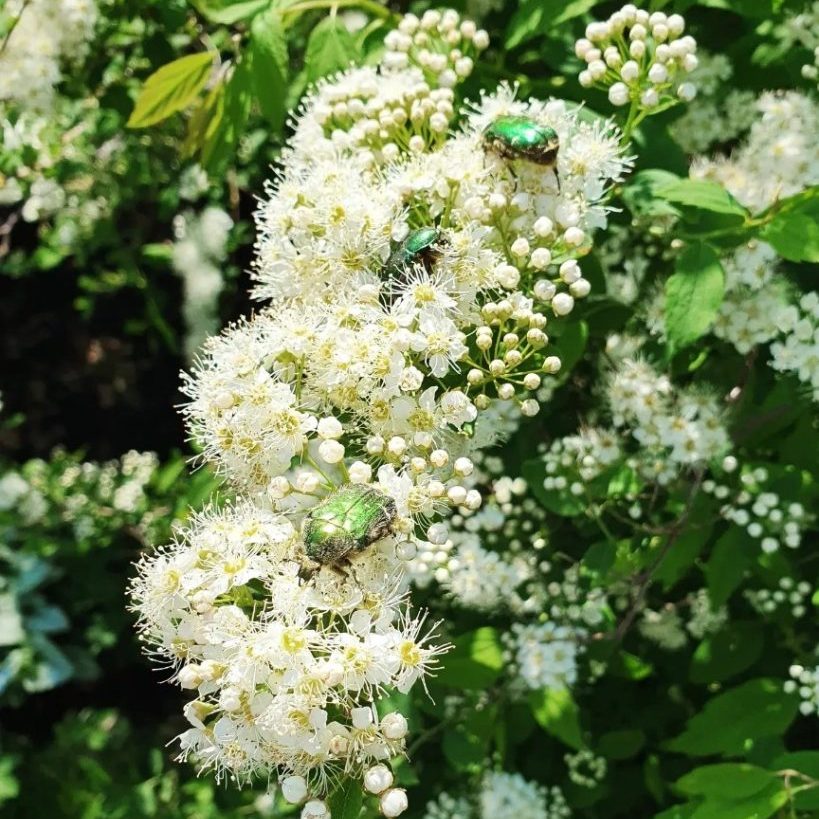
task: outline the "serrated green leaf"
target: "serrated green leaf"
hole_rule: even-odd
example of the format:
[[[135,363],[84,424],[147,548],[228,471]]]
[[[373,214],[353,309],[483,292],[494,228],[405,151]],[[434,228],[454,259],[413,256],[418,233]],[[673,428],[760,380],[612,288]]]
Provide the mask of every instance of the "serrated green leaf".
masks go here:
[[[723,187],[716,182],[686,178],[681,178],[658,185],[654,192],[658,197],[677,204],[723,214],[740,216],[744,218],[749,215],[747,209],[743,206]]]
[[[256,99],[265,118],[278,130],[282,127],[286,114],[286,98],[288,65],[289,61],[286,36],[280,15],[275,10],[271,9],[254,17],[251,26],[251,34],[249,46],[252,66],[252,85]]]
[[[206,17],[213,22],[229,25],[248,18],[268,8],[272,5],[273,0],[192,0],[193,5]]]
[[[679,350],[695,341],[707,332],[715,320],[724,296],[724,273],[718,257],[712,248],[700,241],[690,245],[677,260],[674,274],[667,280],[665,288],[665,329],[672,350]]]
[[[645,745],[646,737],[644,731],[637,729],[625,729],[605,733],[599,738],[596,749],[596,753],[613,760],[627,759],[636,755]]]
[[[707,798],[716,798],[722,801],[733,801],[746,798],[761,791],[775,778],[775,774],[757,766],[744,763],[718,763],[697,768],[677,780],[675,787],[684,794],[691,796],[699,796]]]
[[[202,149],[202,164],[209,173],[216,173],[232,159],[235,149],[247,123],[252,100],[251,80],[248,60],[243,60],[235,68],[225,87],[213,116],[213,121],[207,129]]]
[[[749,538],[742,529],[733,526],[717,540],[704,570],[710,599],[714,606],[721,606],[726,602],[736,588],[740,585],[751,560],[749,552]]]
[[[530,693],[529,699],[533,715],[540,726],[546,731],[571,747],[578,749],[585,747],[582,736],[579,717],[579,710],[569,690],[565,689],[544,689]]]
[[[819,225],[816,218],[800,212],[789,211],[777,215],[762,231],[762,238],[772,246],[783,258],[796,262],[819,262]]]
[[[143,128],[152,125],[189,106],[204,88],[211,73],[213,64],[213,55],[208,51],[182,57],[163,66],[147,78],[138,96],[133,110],[127,123],[129,128]]]
[[[581,15],[590,10],[600,0],[530,0],[523,0],[507,26],[505,42],[507,48],[514,48],[533,37],[543,35],[553,28]]]
[[[728,755],[737,755],[748,751],[758,739],[782,734],[797,714],[798,698],[783,691],[781,680],[760,678],[748,681],[709,700],[702,711],[689,720],[682,734],[664,745],[668,750],[693,756]]]
[[[703,684],[726,680],[752,666],[761,655],[764,645],[764,633],[756,623],[731,623],[722,631],[704,638],[693,654],[689,675],[692,682]]]
[[[328,798],[328,806],[333,819],[358,819],[363,805],[363,794],[360,784],[352,779],[345,779],[342,783]]]
[[[314,27],[308,39],[305,56],[306,75],[309,82],[313,82],[324,76],[344,69],[359,56],[355,40],[341,21],[334,17],[326,17]]]

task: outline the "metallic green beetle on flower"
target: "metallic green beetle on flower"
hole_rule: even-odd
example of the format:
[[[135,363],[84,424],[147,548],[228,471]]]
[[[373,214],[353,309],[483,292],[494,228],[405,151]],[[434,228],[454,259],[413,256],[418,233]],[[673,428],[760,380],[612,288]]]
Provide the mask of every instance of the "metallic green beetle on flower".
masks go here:
[[[303,536],[307,558],[316,564],[324,565],[341,563],[352,553],[361,551],[376,541],[389,535],[397,514],[394,500],[378,490],[368,486],[349,485],[336,490],[309,511],[303,526]]]
[[[483,136],[486,147],[506,159],[522,159],[551,168],[555,165],[560,145],[558,134],[553,128],[539,123],[530,117],[518,115],[503,115],[498,117],[484,129]]]
[[[384,268],[384,276],[389,280],[396,280],[401,281],[410,267],[415,264],[419,264],[429,270],[438,257],[439,253],[436,247],[441,239],[441,232],[436,227],[425,227],[410,232],[408,236],[392,251]]]

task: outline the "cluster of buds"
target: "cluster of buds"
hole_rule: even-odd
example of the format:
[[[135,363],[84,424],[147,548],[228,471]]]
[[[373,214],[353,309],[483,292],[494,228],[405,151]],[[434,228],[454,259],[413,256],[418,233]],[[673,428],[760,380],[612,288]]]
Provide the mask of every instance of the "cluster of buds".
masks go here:
[[[574,53],[588,65],[578,74],[582,87],[595,87],[608,91],[609,100],[616,106],[631,105],[650,110],[670,106],[679,100],[690,101],[697,92],[693,84],[685,79],[698,65],[695,38],[683,34],[685,26],[683,17],[678,14],[667,15],[662,12],[651,13],[627,3],[604,22],[593,22],[586,28],[586,37],[577,41]]]
[[[444,11],[428,10],[419,18],[412,14],[404,15],[397,28],[385,37],[386,53],[382,63],[388,70],[404,70],[411,66],[419,67],[434,84],[446,88],[451,88],[471,74],[474,67],[474,58],[489,45],[489,37],[486,31],[478,29],[472,20],[462,20],[456,11],[449,9]]]

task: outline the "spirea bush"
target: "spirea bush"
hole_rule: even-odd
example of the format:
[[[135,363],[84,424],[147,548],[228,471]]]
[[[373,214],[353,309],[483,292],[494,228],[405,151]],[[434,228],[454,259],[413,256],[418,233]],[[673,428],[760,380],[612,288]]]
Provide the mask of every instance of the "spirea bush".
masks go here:
[[[4,145],[0,152],[0,255],[17,281],[66,274],[79,282],[74,306],[89,327],[115,306],[127,341],[88,344],[87,366],[116,355],[105,401],[124,392],[141,408],[179,402],[192,454],[189,474],[176,453],[129,453],[103,463],[64,453],[2,466],[0,520],[9,543],[0,550],[0,704],[12,715],[11,745],[0,758],[0,797],[17,815],[118,816],[483,819],[654,816],[660,819],[819,817],[819,652],[816,538],[819,371],[819,163],[815,4],[761,2],[624,4],[531,2],[397,9],[374,2],[211,0],[142,5],[23,0],[3,10],[0,58]],[[44,393],[8,384],[3,435],[17,446],[47,418],[31,397]],[[182,366],[181,396],[137,387],[136,349],[156,372]],[[39,698],[57,697],[45,741],[21,730]],[[101,44],[128,44],[123,59],[99,56]],[[116,446],[131,448],[132,429],[116,430]]]

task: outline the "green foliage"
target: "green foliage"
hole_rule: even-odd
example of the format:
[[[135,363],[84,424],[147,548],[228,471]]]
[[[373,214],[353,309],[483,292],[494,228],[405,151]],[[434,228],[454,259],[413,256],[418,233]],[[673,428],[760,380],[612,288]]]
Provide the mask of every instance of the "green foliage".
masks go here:
[[[724,273],[715,251],[703,243],[691,244],[678,259],[674,274],[669,277],[665,286],[665,329],[672,349],[678,350],[692,343],[704,335],[714,322],[724,295]]]
[[[793,374],[770,370],[768,344],[740,354],[713,330],[728,301],[725,255],[751,240],[768,242],[783,261],[768,288],[795,304],[799,293],[814,289],[819,250],[818,189],[780,198],[760,212],[744,206],[718,180],[686,178],[689,158],[674,139],[676,108],[639,125],[633,136],[638,169],[615,188],[609,229],[623,245],[617,263],[610,262],[602,230],[581,268],[594,287],[570,324],[550,315],[546,332],[563,368],[544,388],[540,419],[529,420],[504,448],[504,468],[524,477],[544,535],[537,573],[576,565],[575,599],[534,598],[524,617],[542,623],[558,605],[581,607],[592,588],[609,595],[599,619],[585,624],[579,663],[595,671],[574,687],[522,689],[508,640],[519,614],[470,611],[448,599],[435,580],[417,599],[442,614],[442,638],[452,643],[426,694],[390,692],[378,705],[399,708],[410,720],[409,757],[393,768],[397,784],[409,790],[411,819],[443,791],[476,793],[485,770],[499,767],[564,792],[576,818],[655,817],[667,819],[808,819],[819,814],[819,765],[814,716],[799,716],[799,694],[783,689],[792,663],[816,664],[816,454],[819,437],[812,398]],[[287,112],[312,84],[354,62],[372,61],[398,7],[364,3],[365,26],[353,31],[355,4],[252,0],[113,0],[105,4],[88,56],[71,64],[37,139],[11,139],[26,117],[0,100],[5,129],[0,154],[0,281],[9,286],[2,299],[4,395],[1,478],[14,472],[29,488],[12,505],[0,504],[0,814],[12,817],[215,819],[299,815],[261,782],[242,790],[199,775],[193,762],[175,763],[172,739],[186,729],[176,692],[161,690],[139,649],[124,594],[139,554],[169,540],[172,527],[220,486],[209,471],[189,469],[187,444],[172,412],[186,334],[175,264],[174,217],[219,206],[234,219],[216,312],[222,324],[249,310],[236,284],[249,268],[253,211],[287,133]],[[680,470],[665,483],[652,480],[635,463],[636,444],[585,480],[579,458],[567,467],[568,484],[548,488],[540,444],[610,421],[599,395],[620,354],[607,342],[633,338],[662,293],[655,334],[638,351],[674,382],[716,393],[741,464],[769,470],[768,491],[807,510],[802,549],[763,553],[747,529],[720,514],[746,484],[714,463]],[[583,100],[591,122],[610,112],[604,95],[579,88],[573,42],[608,5],[594,0],[521,0],[489,11],[484,22],[494,45],[474,68],[466,97],[503,79],[520,83],[520,94]],[[774,0],[664,0],[651,7],[684,14],[703,50],[730,55],[736,70],[726,90],[813,89],[800,74],[807,49],[781,47],[775,32],[803,3]],[[701,590],[726,619],[701,634],[683,616],[681,644],[672,651],[645,636],[644,612],[688,611]],[[116,490],[132,481],[118,456],[134,448],[161,452],[130,506],[115,502]],[[378,802],[347,782],[330,796],[333,819],[376,816]],[[607,760],[608,772],[594,787],[580,787],[569,776],[566,756],[583,749]],[[61,191],[61,204],[23,215],[36,179]],[[689,493],[701,467],[733,489],[729,499]],[[534,536],[499,527],[490,546],[530,553]],[[624,265],[641,272],[631,298],[621,298],[616,287]],[[805,583],[807,614],[798,618],[789,599],[796,583]],[[756,607],[760,589],[784,598],[773,611]],[[742,133],[708,150],[728,154],[742,142]],[[11,179],[21,184],[21,198],[10,197]],[[0,10],[0,40],[11,24]]]

